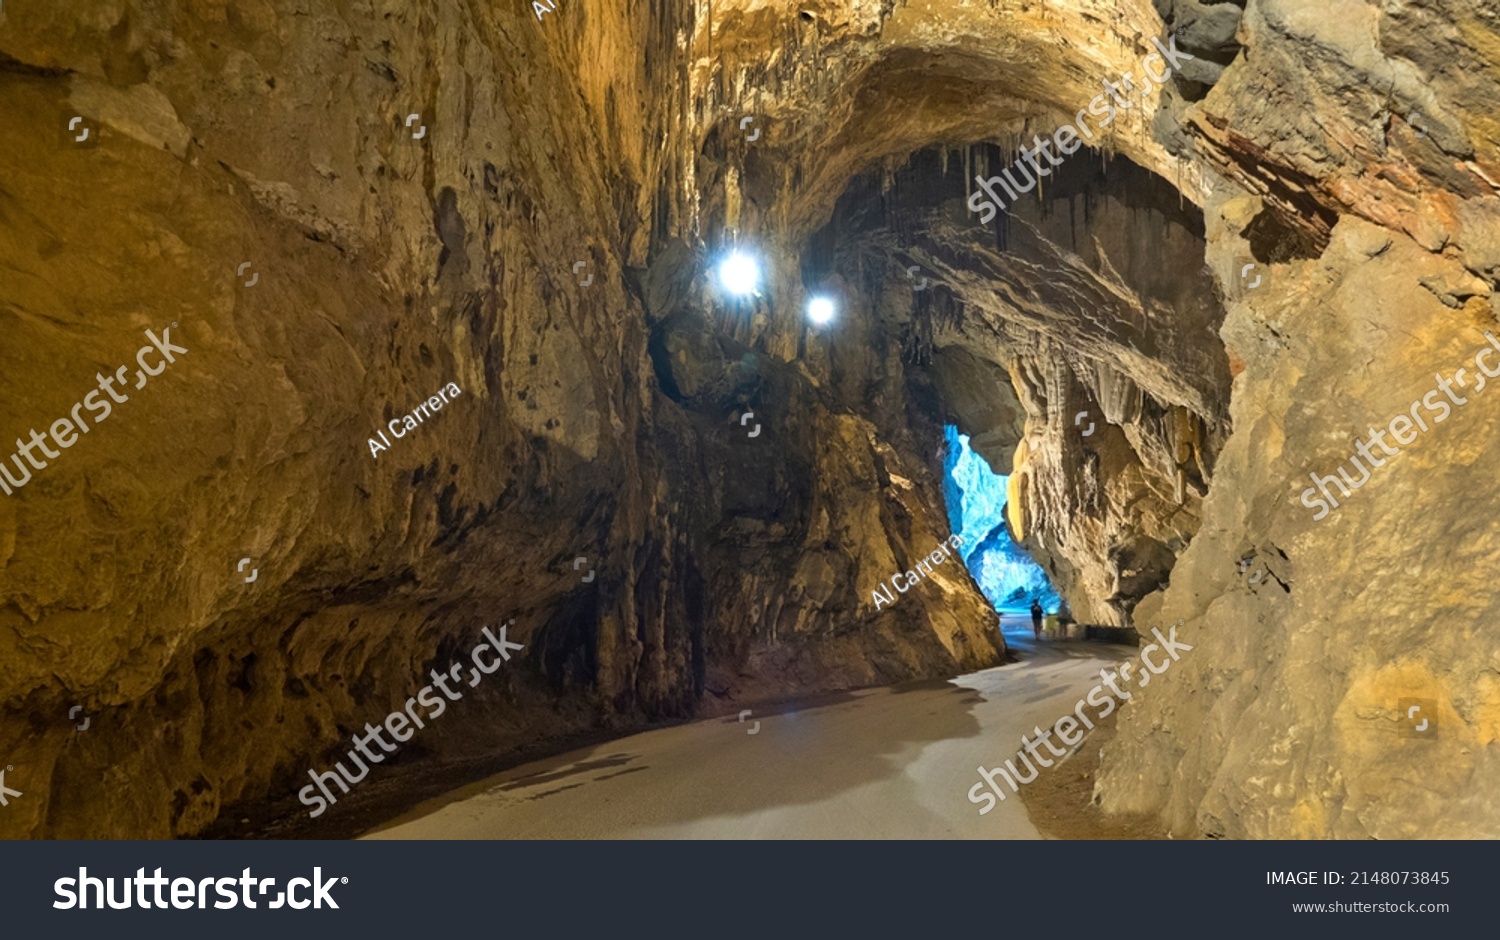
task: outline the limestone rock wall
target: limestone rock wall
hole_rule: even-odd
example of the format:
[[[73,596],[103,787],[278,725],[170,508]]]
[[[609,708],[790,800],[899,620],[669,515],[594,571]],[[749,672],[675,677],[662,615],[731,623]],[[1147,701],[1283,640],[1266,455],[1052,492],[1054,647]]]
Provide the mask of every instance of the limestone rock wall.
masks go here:
[[[961,570],[878,618],[869,611],[869,589],[947,533],[927,460],[844,407],[820,370],[798,370],[761,340],[710,328],[698,367],[731,368],[730,380],[696,397],[663,387],[694,363],[657,364],[652,351],[671,315],[706,322],[701,270],[691,173],[703,134],[690,127],[692,5],[560,6],[557,15],[453,3],[118,2],[6,7],[0,37],[0,95],[9,111],[0,161],[3,430],[7,437],[50,425],[157,330],[188,351],[0,506],[0,748],[21,798],[0,818],[0,835],[63,837],[194,835],[233,806],[303,813],[291,795],[368,721],[377,721],[505,618],[526,650],[392,761],[490,755],[584,729],[732,708],[754,698],[975,669],[998,661],[993,615]],[[397,440],[378,433],[452,382],[460,394]],[[839,368],[852,389],[889,354],[878,343]],[[763,408],[764,437],[731,443],[739,405]],[[93,717],[88,732],[74,732],[73,706]]]
[[[1250,6],[1239,36],[1256,54],[1236,62],[1187,118],[1207,160],[1231,177],[1208,207],[1210,261],[1232,301],[1223,336],[1242,367],[1233,395],[1234,433],[1222,452],[1200,534],[1173,571],[1171,587],[1137,608],[1137,627],[1186,621],[1179,635],[1195,649],[1121,714],[1119,738],[1106,749],[1096,795],[1106,809],[1159,811],[1178,834],[1241,838],[1491,838],[1500,832],[1500,795],[1495,790],[1497,595],[1487,573],[1495,450],[1493,393],[1476,358],[1497,326],[1495,303],[1500,135],[1496,133],[1497,19],[1483,4],[1421,3],[1388,10],[1364,3],[1322,8],[1275,2]],[[1340,466],[1357,489],[1324,484],[1341,505],[1323,513],[1312,475],[1340,479]],[[1253,289],[1236,276],[1244,263],[1257,263],[1264,280]],[[1417,733],[1406,712],[1415,702],[1433,733]],[[1372,439],[1376,428],[1398,446],[1394,457]]]

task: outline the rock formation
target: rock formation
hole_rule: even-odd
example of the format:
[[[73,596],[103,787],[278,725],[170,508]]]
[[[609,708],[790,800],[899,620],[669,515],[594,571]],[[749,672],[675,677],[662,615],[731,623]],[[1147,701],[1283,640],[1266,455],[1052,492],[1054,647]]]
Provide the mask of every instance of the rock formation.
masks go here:
[[[1332,474],[1368,425],[1380,425],[1476,354],[1496,321],[1499,13],[1465,1],[1203,4],[1191,0],[844,2],[633,0],[537,13],[521,5],[263,0],[65,2],[0,10],[0,84],[12,145],[0,149],[1,441],[45,430],[157,332],[188,351],[76,442],[0,504],[0,746],[22,798],[0,814],[0,837],[193,836],[235,807],[288,804],[307,776],[503,619],[526,650],[392,760],[462,761],[597,729],[727,711],[768,698],[974,670],[1000,661],[994,611],[956,565],[877,612],[870,591],[948,537],[941,491],[942,425],[954,422],[1010,484],[1012,534],[1042,563],[1081,621],[1148,629],[1180,620],[1193,651],[1124,710],[1095,797],[1108,810],[1158,812],[1178,836],[1384,837],[1500,834],[1500,791],[1485,788],[1500,733],[1500,642],[1488,629],[1499,595],[1485,584],[1493,404],[1479,392],[1319,522],[1299,500],[1311,472]],[[1193,56],[987,225],[969,211],[977,177],[995,176],[1154,51],[1153,38]],[[710,266],[733,244],[760,254],[767,276],[757,297],[730,301],[714,288]],[[1431,702],[1441,737],[1403,738],[1399,700]],[[462,391],[398,439],[389,428],[450,383]],[[815,290],[840,297],[834,325],[809,326],[802,306]]]

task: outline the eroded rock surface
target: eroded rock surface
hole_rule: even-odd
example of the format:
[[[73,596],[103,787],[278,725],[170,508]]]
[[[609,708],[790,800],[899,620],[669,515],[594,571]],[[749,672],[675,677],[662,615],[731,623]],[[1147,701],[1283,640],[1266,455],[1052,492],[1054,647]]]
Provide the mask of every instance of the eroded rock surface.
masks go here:
[[[76,1],[0,12],[0,97],[9,107],[0,165],[0,436],[47,429],[157,331],[189,350],[0,504],[0,752],[24,797],[0,816],[0,835],[62,837],[195,835],[233,807],[280,807],[366,723],[380,719],[502,619],[527,650],[401,751],[397,762],[440,765],[592,730],[729,710],[761,699],[982,668],[1002,655],[993,612],[957,565],[877,611],[870,592],[947,537],[939,479],[943,423],[955,422],[1011,485],[1010,524],[1085,621],[1141,629],[1178,621],[1193,651],[1131,702],[1104,757],[1097,797],[1107,809],[1159,812],[1180,836],[1437,836],[1500,832],[1500,792],[1493,788],[1500,662],[1487,579],[1491,401],[1480,391],[1320,522],[1298,501],[1309,472],[1333,473],[1360,435],[1472,360],[1497,316],[1497,13],[1478,4],[1064,2],[558,4],[557,12],[442,3]],[[1075,114],[1171,35],[1194,57],[987,226],[966,207],[974,185]],[[759,250],[769,272],[757,298],[726,303],[707,271],[732,243]],[[451,382],[461,393],[380,452],[368,441]],[[1432,701],[1441,737],[1404,737],[1398,699]],[[814,290],[840,297],[839,321],[819,331],[802,314]],[[85,733],[66,716],[76,704],[95,717]]]
[[[453,5],[201,3],[176,8],[124,2],[7,9],[0,44],[12,142],[3,160],[6,341],[0,375],[7,429],[46,428],[158,330],[188,351],[3,504],[0,745],[21,798],[0,819],[0,833],[52,837],[193,835],[231,806],[286,801],[366,724],[383,717],[503,618],[527,651],[392,759],[489,754],[590,728],[729,709],[764,697],[954,673],[999,661],[994,614],[956,566],[887,612],[871,610],[870,590],[947,535],[928,446],[940,431],[863,418],[816,372],[707,322],[696,269],[694,202],[672,177],[693,165],[702,129],[689,130],[682,31],[695,29],[692,7],[641,4],[547,16]],[[401,439],[379,433],[452,381],[461,394]],[[877,336],[849,373],[895,360],[895,344]],[[764,434],[746,441],[734,418],[757,407]],[[75,115],[94,133],[86,148],[62,136]],[[849,388],[883,383],[899,408],[901,383],[876,375]],[[67,717],[75,704],[95,718],[85,733]]]
[[[1482,560],[1492,549],[1494,418],[1497,408],[1474,361],[1497,326],[1493,301],[1497,270],[1496,127],[1497,13],[1469,4],[1417,4],[1386,12],[1351,3],[1325,16],[1293,3],[1260,4],[1246,24],[1245,40],[1260,54],[1235,65],[1187,119],[1203,133],[1202,151],[1248,185],[1253,197],[1226,187],[1207,209],[1211,265],[1220,272],[1256,260],[1266,278],[1259,288],[1235,292],[1223,334],[1242,371],[1235,382],[1233,435],[1223,450],[1199,536],[1174,568],[1171,588],[1137,608],[1137,624],[1185,622],[1181,635],[1196,648],[1120,718],[1120,738],[1107,749],[1096,795],[1106,809],[1159,811],[1178,834],[1241,838],[1473,838],[1500,835],[1500,792],[1495,789],[1497,598]],[[1356,448],[1435,389],[1449,413],[1417,407],[1427,425],[1393,456],[1376,445],[1370,462]],[[1338,476],[1340,466],[1359,487],[1326,513],[1304,496],[1316,477]],[[1439,389],[1466,368],[1468,388],[1452,385],[1458,404]],[[1317,213],[1287,213],[1279,207],[1315,201]],[[1324,235],[1312,222],[1337,218]],[[1430,734],[1414,730],[1428,716]]]

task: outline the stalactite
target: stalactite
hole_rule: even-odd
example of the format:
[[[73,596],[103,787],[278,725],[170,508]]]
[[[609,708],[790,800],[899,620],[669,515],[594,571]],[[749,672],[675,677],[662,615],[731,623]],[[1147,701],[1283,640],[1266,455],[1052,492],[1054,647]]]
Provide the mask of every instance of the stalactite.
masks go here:
[[[1069,383],[1064,371],[1067,367],[1061,361],[1049,356],[1046,360],[1049,367],[1044,374],[1046,406],[1049,424],[1056,420],[1060,421],[1067,404],[1066,393]]]
[[[964,197],[966,207],[972,194],[972,145],[966,144],[963,149],[964,185]]]

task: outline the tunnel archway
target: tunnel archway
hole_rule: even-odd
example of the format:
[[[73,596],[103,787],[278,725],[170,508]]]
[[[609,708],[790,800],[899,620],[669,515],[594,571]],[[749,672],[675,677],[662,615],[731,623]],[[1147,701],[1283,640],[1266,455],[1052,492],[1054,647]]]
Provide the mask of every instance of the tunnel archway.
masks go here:
[[[879,167],[854,176],[825,225],[809,238],[800,257],[801,281],[810,289],[838,286],[852,295],[863,326],[833,332],[808,355],[844,401],[899,437],[902,424],[931,439],[948,422],[970,437],[989,463],[1011,476],[1011,527],[1085,623],[1129,627],[1134,605],[1166,584],[1175,558],[1191,543],[1219,449],[1229,434],[1229,358],[1217,332],[1225,314],[1207,266],[1202,215],[1172,184],[1122,158],[1084,149],[1052,173],[1048,186],[1001,210],[988,226],[969,208],[976,181],[1021,157],[990,144],[920,149],[898,167]],[[873,399],[894,411],[881,416],[856,400],[874,376],[901,375],[904,395]],[[893,354],[873,369],[866,348],[872,344]]]

